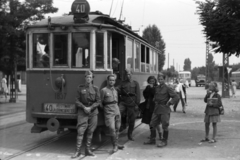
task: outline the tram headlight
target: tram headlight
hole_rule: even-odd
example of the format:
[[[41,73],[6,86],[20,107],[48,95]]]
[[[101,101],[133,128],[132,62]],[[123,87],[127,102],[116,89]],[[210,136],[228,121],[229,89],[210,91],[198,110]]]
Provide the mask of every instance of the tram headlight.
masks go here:
[[[61,90],[63,89],[64,86],[65,88],[66,82],[62,74],[61,77],[57,77],[55,81],[55,84],[58,89]]]

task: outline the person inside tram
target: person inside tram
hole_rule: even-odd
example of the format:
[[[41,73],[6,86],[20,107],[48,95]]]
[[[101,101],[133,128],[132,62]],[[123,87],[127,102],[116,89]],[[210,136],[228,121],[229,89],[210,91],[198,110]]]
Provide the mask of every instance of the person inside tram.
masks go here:
[[[112,64],[113,74],[115,75],[116,79],[115,78],[115,83],[114,85],[117,90],[118,91],[119,91],[119,87],[122,81],[120,77],[119,68],[118,70],[120,62],[117,58],[113,58],[112,60]],[[105,80],[102,84],[100,88],[101,89],[105,87],[106,85],[107,87],[107,80]]]

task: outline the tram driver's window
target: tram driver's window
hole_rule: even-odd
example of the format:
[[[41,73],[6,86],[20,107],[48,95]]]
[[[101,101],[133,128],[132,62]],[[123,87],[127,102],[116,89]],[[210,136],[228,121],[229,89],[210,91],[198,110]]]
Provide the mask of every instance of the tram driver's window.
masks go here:
[[[84,32],[82,33],[73,33],[72,38],[72,67],[85,68],[90,68],[90,33]]]
[[[53,62],[54,66],[67,66],[68,58],[68,35],[66,34],[55,34],[54,37],[54,51]]]
[[[33,67],[36,68],[49,68],[50,64],[49,66],[49,34],[45,33],[36,33],[38,34],[33,34]]]

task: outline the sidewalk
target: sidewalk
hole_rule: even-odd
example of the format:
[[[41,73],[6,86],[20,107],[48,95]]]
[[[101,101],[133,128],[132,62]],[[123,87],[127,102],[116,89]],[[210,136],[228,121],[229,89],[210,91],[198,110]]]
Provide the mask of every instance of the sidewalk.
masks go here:
[[[17,101],[16,103],[10,102],[9,101],[10,96],[8,95],[7,101],[4,96],[1,95],[0,100],[0,117],[2,118],[4,116],[16,113],[23,112],[26,110],[26,85],[22,85],[21,90],[21,92],[18,92],[18,96]]]

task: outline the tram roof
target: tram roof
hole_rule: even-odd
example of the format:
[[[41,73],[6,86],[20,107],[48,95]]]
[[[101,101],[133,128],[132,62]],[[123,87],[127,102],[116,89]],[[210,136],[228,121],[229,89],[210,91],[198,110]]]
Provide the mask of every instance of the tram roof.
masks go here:
[[[51,26],[79,26],[88,25],[106,27],[116,27],[122,29],[127,32],[137,37],[150,45],[147,41],[137,34],[130,29],[129,26],[125,25],[124,25],[118,21],[114,18],[109,17],[109,16],[96,11],[97,12],[93,12],[89,13],[89,19],[87,23],[74,23],[73,16],[73,15],[60,16],[56,17],[51,17]],[[48,19],[44,19],[38,22],[33,25],[28,26],[27,28],[31,28],[46,27],[48,26]],[[151,45],[154,48],[159,51],[160,50]]]

